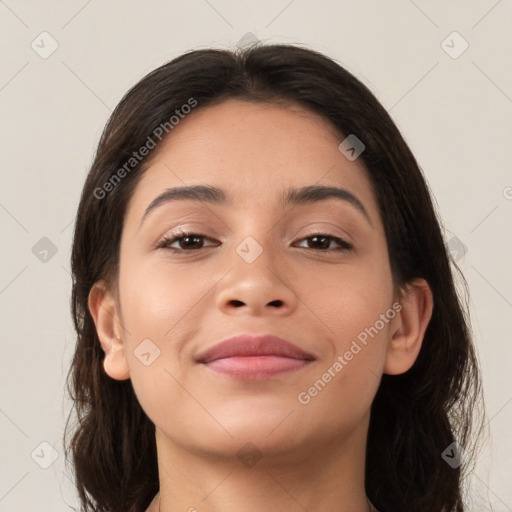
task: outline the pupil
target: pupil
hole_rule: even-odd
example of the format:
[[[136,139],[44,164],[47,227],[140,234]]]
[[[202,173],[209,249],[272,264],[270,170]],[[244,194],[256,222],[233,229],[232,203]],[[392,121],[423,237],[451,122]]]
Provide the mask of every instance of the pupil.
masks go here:
[[[327,237],[323,236],[317,236],[313,237],[314,242],[315,241],[319,240],[323,240],[325,242],[327,239]],[[322,248],[326,248],[325,243],[322,244]],[[328,248],[328,244],[327,242],[327,246]]]
[[[195,240],[196,242],[200,241],[200,237],[196,236],[187,236],[183,238],[183,241],[185,241],[185,246],[189,246],[194,244],[193,243],[189,243],[190,240]]]

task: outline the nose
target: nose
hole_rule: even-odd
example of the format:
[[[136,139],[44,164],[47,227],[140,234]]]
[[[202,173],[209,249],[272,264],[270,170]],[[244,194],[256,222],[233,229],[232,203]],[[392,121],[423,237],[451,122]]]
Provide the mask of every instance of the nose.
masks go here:
[[[231,269],[221,280],[218,284],[216,297],[217,307],[225,313],[233,315],[250,315],[254,316],[271,315],[277,316],[289,315],[296,309],[298,301],[296,293],[292,288],[293,278],[289,268],[284,270],[283,265],[278,263],[265,249],[255,262],[249,263],[236,253],[231,261]]]

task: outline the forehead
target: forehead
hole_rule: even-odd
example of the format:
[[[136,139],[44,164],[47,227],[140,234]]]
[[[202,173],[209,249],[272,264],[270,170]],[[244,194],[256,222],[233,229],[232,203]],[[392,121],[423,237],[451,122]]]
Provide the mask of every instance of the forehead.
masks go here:
[[[231,99],[217,105],[197,109],[180,121],[154,151],[149,165],[137,187],[130,203],[132,209],[136,209],[139,216],[156,195],[169,187],[199,184],[212,184],[223,189],[239,203],[250,204],[257,196],[259,208],[270,207],[280,199],[287,188],[320,184],[342,187],[357,195],[369,210],[376,207],[371,185],[365,165],[360,158],[350,162],[341,152],[338,147],[345,137],[327,119],[299,105],[280,105],[269,103],[258,103],[235,99]]]

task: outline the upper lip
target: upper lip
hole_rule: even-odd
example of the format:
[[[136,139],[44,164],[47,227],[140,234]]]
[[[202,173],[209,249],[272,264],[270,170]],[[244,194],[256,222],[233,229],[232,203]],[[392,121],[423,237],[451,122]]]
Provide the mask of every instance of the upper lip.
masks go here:
[[[227,339],[202,352],[197,356],[196,361],[203,363],[207,363],[219,359],[231,357],[266,356],[271,355],[303,360],[315,360],[312,354],[301,349],[292,343],[274,335],[266,334],[260,335],[242,334]]]

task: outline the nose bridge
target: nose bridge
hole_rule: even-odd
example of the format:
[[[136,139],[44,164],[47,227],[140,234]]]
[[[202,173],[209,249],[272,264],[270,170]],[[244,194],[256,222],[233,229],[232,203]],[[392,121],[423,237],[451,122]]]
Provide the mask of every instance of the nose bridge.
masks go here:
[[[265,310],[279,310],[288,312],[295,307],[296,299],[284,271],[284,262],[276,245],[271,241],[272,233],[268,232],[266,236],[258,235],[260,242],[252,235],[245,236],[239,244],[234,247],[229,263],[231,269],[219,284],[217,296],[218,307],[226,311],[233,311],[240,308],[256,313],[260,313]]]

